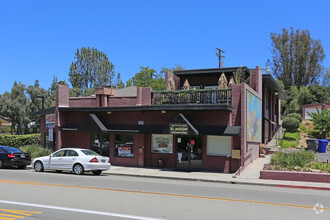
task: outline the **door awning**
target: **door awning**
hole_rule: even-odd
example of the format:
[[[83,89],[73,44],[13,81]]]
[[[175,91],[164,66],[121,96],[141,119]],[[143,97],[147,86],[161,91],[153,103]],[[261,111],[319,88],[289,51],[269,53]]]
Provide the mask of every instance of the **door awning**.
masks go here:
[[[199,132],[189,121],[185,116],[180,113],[169,123],[169,125],[166,129],[165,127],[164,133],[172,134],[191,135],[198,135],[199,133]]]
[[[108,130],[98,117],[94,114],[89,114],[85,119],[82,124],[78,127],[78,131],[83,132],[96,132],[94,133],[103,132],[108,132]]]

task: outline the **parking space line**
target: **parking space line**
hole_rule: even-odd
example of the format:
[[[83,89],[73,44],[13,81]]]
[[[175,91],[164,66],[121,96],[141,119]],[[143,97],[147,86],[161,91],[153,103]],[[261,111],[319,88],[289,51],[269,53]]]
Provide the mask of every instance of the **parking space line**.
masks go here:
[[[65,211],[81,213],[97,215],[101,215],[114,217],[131,219],[144,220],[162,220],[158,218],[151,218],[147,217],[130,215],[122,214],[107,212],[95,211],[91,210],[87,210],[71,208],[64,207],[54,206],[39,204],[28,203],[11,201],[0,200],[0,203],[11,204],[25,206],[35,207],[48,209],[52,209]]]

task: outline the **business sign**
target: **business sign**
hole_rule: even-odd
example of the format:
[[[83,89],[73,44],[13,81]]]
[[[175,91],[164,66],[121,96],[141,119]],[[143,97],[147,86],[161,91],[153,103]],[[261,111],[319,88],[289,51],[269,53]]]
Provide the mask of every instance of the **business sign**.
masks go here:
[[[177,123],[171,123],[169,127],[170,127],[170,134],[177,134],[188,135],[188,126],[187,124]]]
[[[49,141],[52,142],[53,142],[53,128],[50,128],[49,131]]]
[[[55,128],[55,123],[56,119],[55,114],[49,114],[51,115],[46,115],[46,124],[45,122],[46,126],[46,129],[51,129]]]

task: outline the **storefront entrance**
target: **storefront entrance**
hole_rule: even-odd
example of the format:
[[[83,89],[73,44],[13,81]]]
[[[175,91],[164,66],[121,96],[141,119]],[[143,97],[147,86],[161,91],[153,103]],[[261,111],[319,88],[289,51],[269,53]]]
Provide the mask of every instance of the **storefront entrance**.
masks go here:
[[[177,135],[176,138],[176,158],[177,156],[176,162],[177,160],[176,167],[179,169],[202,169],[203,167],[202,159],[203,151],[202,147],[203,145],[203,136],[193,136]]]

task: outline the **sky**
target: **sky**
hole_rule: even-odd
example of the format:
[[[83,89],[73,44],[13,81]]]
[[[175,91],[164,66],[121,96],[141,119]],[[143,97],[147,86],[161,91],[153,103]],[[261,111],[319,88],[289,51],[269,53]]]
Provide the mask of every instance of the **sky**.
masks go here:
[[[55,75],[59,81],[64,80],[68,83],[68,76],[70,65],[74,59],[76,50],[82,47],[93,47],[105,53],[113,64],[115,73],[120,73],[123,83],[140,71],[140,67],[148,66],[158,72],[164,67],[170,68],[178,64],[187,69],[218,68],[217,48],[224,50],[224,67],[245,66],[252,68],[258,66],[265,68],[267,59],[271,59],[271,45],[270,32],[281,33],[282,28],[308,29],[313,39],[320,39],[327,56],[322,64],[330,69],[330,1],[326,0],[294,0],[258,1],[238,0],[234,1],[216,0],[187,0],[117,0],[89,0],[51,0],[45,1],[27,0],[0,0],[0,94],[10,91],[15,81],[28,85],[34,85],[35,80],[39,80],[40,87],[48,89]]]

